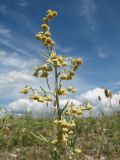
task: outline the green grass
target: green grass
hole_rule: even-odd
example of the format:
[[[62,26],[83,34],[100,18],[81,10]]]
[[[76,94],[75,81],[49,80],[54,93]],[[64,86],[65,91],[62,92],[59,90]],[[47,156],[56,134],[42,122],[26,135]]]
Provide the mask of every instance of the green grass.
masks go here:
[[[49,148],[46,144],[46,143],[40,140],[35,138],[30,132],[34,133],[39,136],[41,134],[48,138],[49,140],[54,138],[54,128],[51,120],[39,119],[34,119],[29,116],[27,116],[24,118],[18,118],[6,116],[6,117],[0,119],[0,160],[12,160],[16,159],[23,160],[50,160]],[[75,138],[77,135],[77,142],[83,152],[83,160],[92,159],[97,160],[102,159],[102,157],[106,160],[119,160],[120,158],[120,116],[117,112],[117,114],[115,114],[111,117],[104,116],[95,119],[93,118],[80,119],[76,121],[77,125],[76,127]]]

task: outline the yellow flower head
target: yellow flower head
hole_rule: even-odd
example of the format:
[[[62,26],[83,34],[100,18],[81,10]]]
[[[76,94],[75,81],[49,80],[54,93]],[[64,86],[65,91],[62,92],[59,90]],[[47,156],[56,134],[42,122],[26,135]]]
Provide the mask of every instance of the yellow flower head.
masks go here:
[[[58,56],[58,59],[61,64],[63,63],[63,57],[62,56]]]
[[[47,31],[49,28],[50,27],[46,24],[42,24],[41,26],[43,30],[43,31]]]
[[[52,43],[52,39],[50,38],[46,38],[46,41],[45,42],[49,45],[53,44]]]
[[[62,96],[63,94],[63,96],[66,95],[67,95],[67,91],[63,88],[59,88],[61,89],[58,89],[57,93],[59,93],[57,94]]]
[[[38,40],[42,40],[42,35],[38,33],[38,34],[35,35],[35,38]]]
[[[47,12],[47,14],[51,13],[52,11],[50,8]]]
[[[54,11],[53,10],[53,14],[54,18],[56,16],[58,16],[58,12]]]
[[[34,94],[30,96],[30,99],[37,100],[38,100],[39,96]]]
[[[46,31],[48,32],[46,32],[43,34],[47,37],[50,37],[51,36],[50,32]]]
[[[48,72],[52,71],[52,67],[50,65],[47,69]]]
[[[83,64],[83,60],[81,58],[77,58],[79,59],[76,59],[76,63],[79,65]]]
[[[52,59],[56,59],[57,57],[56,53],[52,51],[50,55],[51,60]]]
[[[48,76],[48,72],[45,71],[44,70],[40,76],[43,78],[49,77]]]
[[[67,77],[67,80],[71,80],[72,78],[71,74],[70,76],[69,74]]]
[[[46,99],[44,100],[51,102],[52,100],[53,99],[49,96],[48,96],[44,98]]]
[[[52,19],[53,17],[53,12],[49,12],[47,16],[49,18],[47,19]]]
[[[44,97],[39,96],[38,98],[38,102],[44,103],[43,102],[45,101]]]
[[[77,148],[75,149],[75,153],[80,154],[82,153],[81,149]]]
[[[61,78],[61,80],[67,80],[67,75],[64,73],[62,73]]]
[[[29,86],[25,86],[27,87],[23,88],[20,92],[24,94],[28,94],[29,93],[30,87]]]
[[[48,67],[47,64],[43,64],[41,67],[42,70],[45,71],[49,68]]]
[[[67,62],[63,62],[62,65],[63,66],[67,66]]]
[[[41,38],[43,42],[45,42],[47,38],[47,37],[43,35]]]
[[[53,144],[57,144],[58,142],[58,140],[56,139],[51,142]]]

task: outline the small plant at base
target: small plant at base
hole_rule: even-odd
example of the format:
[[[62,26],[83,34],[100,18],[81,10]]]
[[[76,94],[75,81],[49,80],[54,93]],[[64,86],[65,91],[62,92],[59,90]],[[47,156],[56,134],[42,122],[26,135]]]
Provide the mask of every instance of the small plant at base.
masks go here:
[[[55,126],[56,130],[55,131],[55,138],[51,142],[44,137],[45,136],[40,135],[40,139],[44,141],[52,146],[52,150],[51,155],[52,155],[52,159],[58,160],[59,159],[69,159],[73,157],[77,154],[77,156],[82,154],[82,151],[81,151],[79,146],[75,146],[75,140],[74,131],[76,126],[75,121],[75,119],[80,117],[82,114],[84,110],[89,110],[93,108],[90,106],[80,108],[70,101],[67,101],[63,108],[61,108],[60,103],[60,97],[68,94],[72,94],[76,92],[76,89],[72,86],[67,87],[69,88],[63,88],[62,85],[64,81],[68,81],[72,79],[76,73],[77,69],[83,64],[83,62],[82,58],[79,58],[75,59],[71,57],[62,56],[57,53],[55,47],[55,43],[51,36],[50,27],[50,23],[53,18],[59,15],[58,14],[57,12],[49,9],[47,12],[47,14],[43,19],[43,24],[41,25],[42,31],[37,33],[35,37],[37,40],[41,41],[44,46],[46,47],[47,53],[42,53],[46,58],[45,63],[40,66],[36,66],[34,69],[34,73],[33,76],[40,78],[45,79],[48,87],[48,90],[43,89],[45,88],[39,87],[42,89],[39,91],[35,91],[32,87],[27,85],[26,87],[21,90],[21,93],[27,94],[31,92],[30,99],[35,100],[41,103],[46,103],[48,106],[48,103],[53,103],[57,117],[53,122]],[[49,78],[50,72],[54,74],[55,85],[53,90],[51,90],[51,87],[49,82]]]

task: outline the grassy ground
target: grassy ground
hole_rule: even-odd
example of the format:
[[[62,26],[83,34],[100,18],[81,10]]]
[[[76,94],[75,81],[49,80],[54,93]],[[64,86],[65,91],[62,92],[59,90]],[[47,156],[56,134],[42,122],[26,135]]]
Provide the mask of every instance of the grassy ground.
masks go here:
[[[49,147],[43,142],[35,138],[30,132],[34,133],[39,136],[41,134],[49,138],[53,138],[54,132],[53,126],[51,121],[40,119],[34,119],[29,116],[28,116],[24,118],[18,118],[10,117],[6,116],[5,118],[1,118],[0,121],[0,160],[50,160]],[[81,119],[77,121],[76,134],[78,137],[77,142],[82,150],[83,154],[83,157],[78,159],[89,160],[120,160],[120,116],[117,112],[117,114],[115,114],[111,117],[101,116],[101,118],[97,118],[95,119],[93,118]]]

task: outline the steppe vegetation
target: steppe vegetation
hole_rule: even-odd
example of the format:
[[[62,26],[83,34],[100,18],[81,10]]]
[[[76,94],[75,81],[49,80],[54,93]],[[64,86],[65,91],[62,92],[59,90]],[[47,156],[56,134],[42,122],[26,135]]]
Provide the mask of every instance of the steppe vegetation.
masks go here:
[[[77,160],[81,159],[86,160],[95,160],[99,159],[104,160],[119,160],[120,154],[120,117],[119,112],[112,114],[114,115],[106,116],[103,112],[100,117],[94,118],[91,117],[87,118],[83,117],[84,112],[94,109],[89,103],[84,103],[78,106],[72,101],[68,100],[62,108],[60,105],[60,100],[67,95],[75,94],[77,90],[72,86],[64,86],[64,82],[72,80],[76,74],[78,69],[83,63],[82,58],[67,57],[66,55],[59,55],[55,48],[55,42],[52,38],[50,30],[51,30],[51,22],[58,14],[57,12],[49,9],[46,15],[43,19],[43,23],[41,26],[42,31],[36,34],[36,39],[42,43],[46,50],[40,54],[46,59],[41,66],[35,66],[33,75],[35,78],[39,78],[44,79],[47,85],[47,89],[40,86],[37,91],[31,86],[27,84],[20,92],[28,96],[30,100],[33,100],[38,102],[44,104],[49,107],[54,105],[55,116],[51,119],[35,119],[30,115],[19,117],[6,115],[0,119],[0,160],[12,160],[16,159],[21,160]],[[112,95],[110,91],[106,89],[105,92],[106,97],[111,101]],[[54,82],[51,86],[50,79],[53,76]],[[110,105],[110,106],[112,110],[112,106]]]

